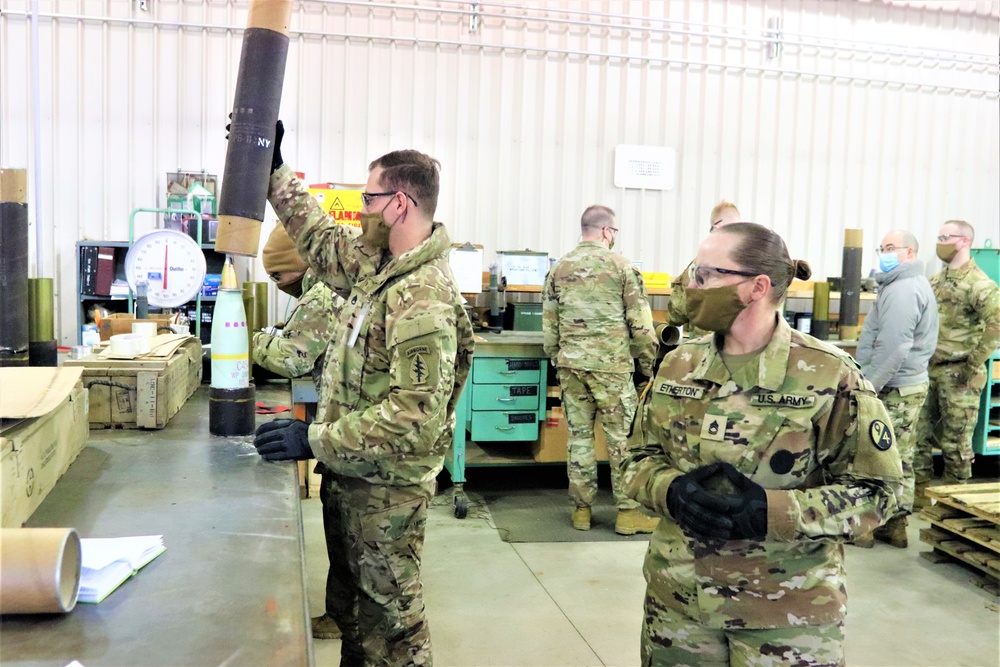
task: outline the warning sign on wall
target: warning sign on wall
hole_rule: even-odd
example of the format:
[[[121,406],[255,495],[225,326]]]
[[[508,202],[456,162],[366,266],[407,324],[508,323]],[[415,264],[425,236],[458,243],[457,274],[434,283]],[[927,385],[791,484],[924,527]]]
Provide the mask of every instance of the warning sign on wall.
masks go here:
[[[331,183],[310,184],[308,191],[317,201],[324,210],[340,224],[345,224],[360,228],[360,213],[363,206],[361,197],[362,191],[354,186],[347,186]]]

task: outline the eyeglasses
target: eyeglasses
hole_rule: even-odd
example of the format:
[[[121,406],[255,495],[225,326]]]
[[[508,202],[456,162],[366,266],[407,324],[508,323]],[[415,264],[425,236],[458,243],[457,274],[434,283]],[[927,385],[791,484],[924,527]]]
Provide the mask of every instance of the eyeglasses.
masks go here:
[[[386,192],[372,193],[362,192],[361,195],[364,207],[370,207],[375,198],[386,196],[394,196],[398,191],[391,192]],[[413,202],[414,206],[419,206],[415,199],[407,193],[403,192],[403,193],[409,200]]]
[[[906,246],[896,246],[889,244],[885,246],[880,246],[876,247],[877,254],[885,254],[900,251],[900,250],[911,249]]]
[[[950,239],[969,238],[963,235],[953,234],[944,234],[938,236],[937,239],[940,242],[948,242]]]
[[[607,226],[603,227],[606,229],[609,229],[615,232],[619,231],[617,227],[609,226]]]
[[[698,265],[692,264],[688,274],[689,282],[693,282],[699,286],[704,285],[707,279],[714,273],[723,276],[733,275],[745,277],[755,277],[761,273],[715,267]]]

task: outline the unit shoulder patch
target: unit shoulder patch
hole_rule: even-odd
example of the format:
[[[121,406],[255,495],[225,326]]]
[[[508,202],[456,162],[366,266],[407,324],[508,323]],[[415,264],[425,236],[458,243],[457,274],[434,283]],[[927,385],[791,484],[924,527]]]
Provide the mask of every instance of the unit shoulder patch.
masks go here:
[[[893,443],[893,437],[892,432],[888,425],[881,420],[877,419],[871,422],[869,428],[869,435],[875,447],[881,451],[886,451],[890,449]]]

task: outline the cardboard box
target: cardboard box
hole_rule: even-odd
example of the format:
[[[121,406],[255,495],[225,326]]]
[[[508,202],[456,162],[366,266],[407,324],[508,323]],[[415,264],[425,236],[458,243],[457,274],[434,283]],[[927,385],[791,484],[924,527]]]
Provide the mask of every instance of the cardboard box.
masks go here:
[[[109,316],[101,319],[99,327],[100,338],[103,342],[110,340],[111,336],[121,334],[132,333],[132,323],[139,321],[156,321],[159,326],[167,327],[171,323],[172,315],[167,315],[153,314],[144,320],[138,320],[133,315],[126,313],[114,313]]]
[[[568,457],[567,445],[568,437],[568,429],[565,417],[559,408],[554,414],[550,410],[550,416],[540,424],[540,432],[538,440],[533,444],[532,456],[536,462],[566,462]],[[606,442],[599,416],[595,424],[595,450],[597,461],[602,462],[608,461]]]
[[[196,338],[187,335],[169,356],[156,358],[147,356],[134,359],[115,359],[93,354],[78,360],[68,360],[63,363],[67,367],[83,367],[83,384],[90,391],[90,404],[89,419],[91,428],[163,428],[200,385],[202,369],[202,345]]]
[[[21,526],[39,506],[81,451],[88,437],[88,393],[80,383],[80,369],[42,368],[1,368],[0,373],[0,387],[17,387],[17,391],[0,391],[0,465],[0,483],[2,487],[0,510],[0,525],[5,528]]]

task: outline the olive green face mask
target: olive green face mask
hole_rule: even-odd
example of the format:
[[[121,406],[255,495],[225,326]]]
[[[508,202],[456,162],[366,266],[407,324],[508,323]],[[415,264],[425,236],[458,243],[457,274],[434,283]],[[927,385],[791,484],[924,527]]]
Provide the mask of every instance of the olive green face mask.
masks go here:
[[[946,263],[948,263],[958,254],[958,247],[954,244],[938,243],[936,247],[936,253],[939,259]]]
[[[383,212],[376,213],[360,213],[360,219],[363,239],[371,246],[384,250],[389,248],[389,240],[391,228],[385,222]]]
[[[713,288],[688,289],[687,294],[686,311],[689,321],[698,328],[715,332],[726,332],[730,330],[736,318],[749,305],[742,302],[738,293],[739,284]]]

